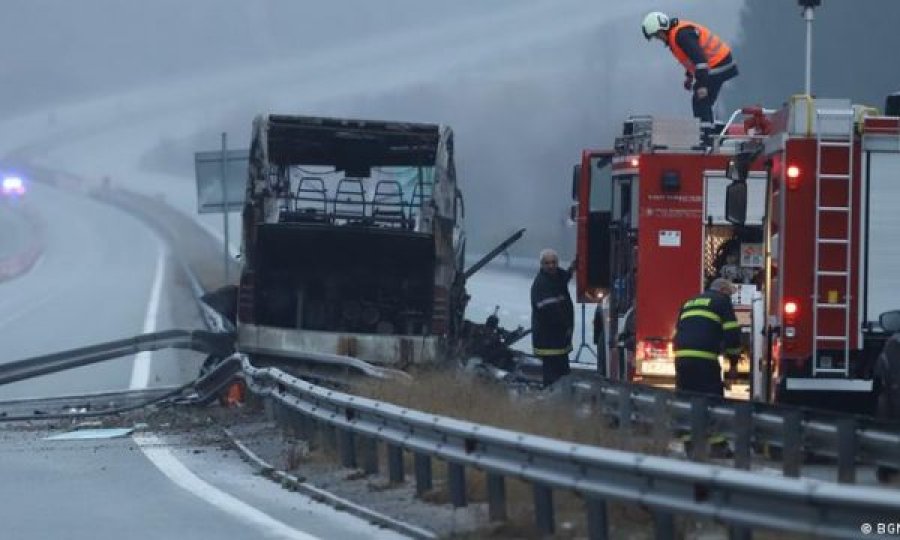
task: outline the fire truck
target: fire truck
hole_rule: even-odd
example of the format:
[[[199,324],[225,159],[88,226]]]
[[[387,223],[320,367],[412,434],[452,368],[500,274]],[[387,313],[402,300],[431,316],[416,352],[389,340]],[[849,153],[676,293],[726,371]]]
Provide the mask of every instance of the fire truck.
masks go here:
[[[758,394],[781,402],[809,404],[862,412],[871,411],[882,382],[873,380],[874,364],[887,336],[880,323],[880,314],[898,308],[900,244],[894,237],[900,229],[900,116],[891,104],[886,112],[895,116],[878,116],[877,111],[839,99],[817,99],[799,95],[771,117],[763,137],[745,146],[735,159],[729,175],[733,180],[726,193],[726,212],[729,222],[741,225],[749,208],[744,176],[752,164],[765,167],[765,200],[763,237],[765,257],[763,286],[765,361],[757,370]]]
[[[871,109],[841,101],[795,96],[778,112],[749,107],[735,114],[712,149],[699,146],[699,129],[694,121],[638,117],[627,120],[613,150],[585,150],[574,174],[578,259],[577,290],[581,302],[603,302],[609,347],[607,373],[613,377],[670,385],[675,377],[671,342],[681,302],[700,292],[716,276],[728,277],[739,286],[733,299],[744,338],[744,354],[738,370],[748,396],[758,400],[840,407],[845,410],[870,411],[878,384],[872,380],[872,367],[886,337],[878,322],[879,314],[898,307],[900,244],[890,238],[900,227],[900,185],[891,180],[900,174],[900,134],[897,117],[877,117]]]
[[[746,354],[738,369],[747,379],[753,347],[750,342],[754,294],[758,294],[762,273],[762,205],[766,176],[761,167],[748,174],[751,209],[744,223],[738,226],[725,220],[725,193],[729,183],[726,172],[739,138],[711,149],[701,145],[697,119],[671,119],[633,116],[626,123],[612,150],[585,150],[573,176],[577,231],[577,258],[576,289],[580,302],[603,302],[609,347],[607,373],[613,377],[673,386],[675,373],[672,346],[677,314],[682,302],[701,291],[714,278],[725,275],[740,285],[734,304],[744,331]],[[743,122],[728,131],[743,133],[760,132],[766,118],[761,108],[744,110]]]

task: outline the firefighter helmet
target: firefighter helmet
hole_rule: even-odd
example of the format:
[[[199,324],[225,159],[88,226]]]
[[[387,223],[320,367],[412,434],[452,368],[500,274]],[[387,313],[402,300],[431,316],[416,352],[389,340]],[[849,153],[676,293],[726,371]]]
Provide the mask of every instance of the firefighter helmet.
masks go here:
[[[642,25],[642,29],[644,36],[648,41],[660,30],[670,30],[672,21],[666,14],[658,11],[654,11],[647,14],[644,19]]]

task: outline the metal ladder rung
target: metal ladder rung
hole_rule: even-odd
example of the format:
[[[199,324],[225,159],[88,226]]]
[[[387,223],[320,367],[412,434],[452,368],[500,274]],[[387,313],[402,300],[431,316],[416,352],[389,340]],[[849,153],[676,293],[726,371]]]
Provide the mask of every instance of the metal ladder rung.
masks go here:
[[[850,148],[852,145],[852,143],[847,141],[833,141],[823,140],[819,142],[819,147],[842,148]]]
[[[819,367],[824,362],[817,357],[813,366],[813,373],[840,374],[847,375],[849,367],[849,348],[851,332],[850,316],[851,262],[853,241],[852,232],[852,218],[855,211],[852,207],[854,187],[853,183],[854,161],[854,122],[855,112],[851,109],[816,109],[818,131],[824,120],[836,119],[846,123],[847,129],[838,134],[818,132],[817,137],[815,201],[816,205],[815,222],[815,246],[813,299],[814,303],[813,318],[813,330],[814,344],[824,344],[843,350],[839,356],[843,358],[843,368],[826,367]],[[845,283],[847,294],[842,303],[828,303],[820,301],[820,278],[829,276],[837,277]],[[822,245],[846,245],[846,262],[841,270],[820,270]],[[826,335],[818,335],[819,316],[828,317],[820,310],[838,310],[837,316],[844,320],[843,335],[836,336]],[[821,197],[824,182],[831,180],[841,182],[841,188],[847,192],[847,205],[823,205]],[[847,233],[841,237],[823,237],[822,222],[827,220],[826,216],[836,213],[847,216]],[[825,172],[823,159],[828,148],[840,149],[829,154],[835,159],[846,160],[845,166],[837,167],[838,171]],[[847,172],[838,172],[845,168]]]
[[[816,373],[846,373],[846,370],[843,368],[817,368],[815,369]]]

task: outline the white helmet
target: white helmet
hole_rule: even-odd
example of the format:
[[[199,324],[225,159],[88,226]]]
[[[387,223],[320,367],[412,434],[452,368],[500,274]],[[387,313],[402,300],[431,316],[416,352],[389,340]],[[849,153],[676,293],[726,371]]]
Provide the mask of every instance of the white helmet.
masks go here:
[[[642,30],[646,39],[649,40],[660,30],[669,30],[671,27],[671,19],[665,14],[659,11],[655,11],[647,14],[644,19],[642,25]]]

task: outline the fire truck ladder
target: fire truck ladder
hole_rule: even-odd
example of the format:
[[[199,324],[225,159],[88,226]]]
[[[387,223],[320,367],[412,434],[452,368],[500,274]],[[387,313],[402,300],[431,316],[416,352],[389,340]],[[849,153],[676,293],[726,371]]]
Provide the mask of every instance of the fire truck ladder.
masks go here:
[[[853,218],[852,207],[853,193],[852,189],[854,116],[853,109],[817,109],[816,188],[814,282],[814,300],[813,321],[814,351],[813,376],[827,374],[849,376],[850,337],[852,228]],[[844,245],[846,252],[844,268],[821,269],[821,250],[824,245]],[[831,313],[838,309],[844,316],[843,333],[836,335],[821,335],[819,331],[819,316],[827,310]],[[820,295],[822,277],[838,277],[844,279],[844,298],[835,302],[823,302]],[[820,346],[822,342],[841,343],[844,355],[842,367],[834,367],[832,363],[826,366],[819,352]],[[830,194],[841,193],[846,195],[845,204],[840,206],[822,205],[822,187],[825,182],[838,183],[843,187],[828,189]],[[824,220],[833,221],[843,214],[847,224],[844,235],[823,237],[822,224]],[[827,152],[832,157],[829,162],[833,168],[835,163],[846,163],[846,172],[824,171],[822,155]],[[846,123],[848,129],[846,133],[824,133],[823,127]],[[839,153],[846,153],[844,157],[838,158]]]

